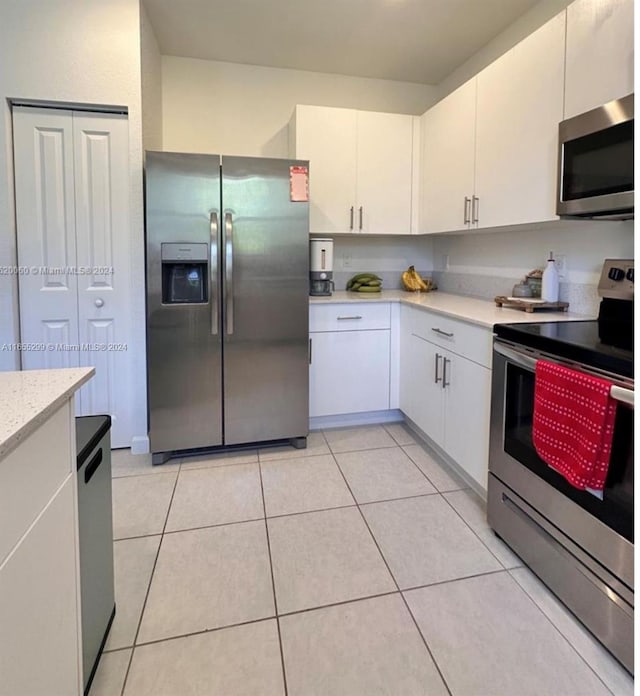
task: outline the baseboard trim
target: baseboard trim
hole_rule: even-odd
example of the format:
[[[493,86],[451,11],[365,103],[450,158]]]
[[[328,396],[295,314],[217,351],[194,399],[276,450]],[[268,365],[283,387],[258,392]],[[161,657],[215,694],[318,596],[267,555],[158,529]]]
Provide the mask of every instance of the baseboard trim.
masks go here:
[[[487,491],[474,479],[454,460],[443,450],[420,428],[409,418],[402,414],[405,425],[420,439],[421,445],[425,447],[437,462],[450,469],[472,489],[486,502],[487,496]]]
[[[404,421],[404,416],[400,410],[396,409],[391,410],[367,412],[351,414],[343,414],[309,418],[309,430],[318,430],[345,427],[352,427],[366,425],[400,422]]]

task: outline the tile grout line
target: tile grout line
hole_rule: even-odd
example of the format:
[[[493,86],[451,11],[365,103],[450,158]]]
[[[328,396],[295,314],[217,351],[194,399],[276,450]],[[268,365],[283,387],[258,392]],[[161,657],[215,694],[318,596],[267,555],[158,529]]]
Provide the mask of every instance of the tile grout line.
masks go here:
[[[367,521],[365,516],[356,500],[356,506],[361,517],[383,561],[392,580],[395,585],[406,608],[431,659],[446,689],[449,696],[453,696],[452,692],[420,628],[412,612],[386,559],[380,548],[380,547]],[[340,466],[334,454],[334,459],[346,484],[355,500],[356,499]]]
[[[275,614],[272,615],[246,621],[207,628],[185,633],[178,634],[138,643],[134,646],[118,649],[121,650],[145,647],[158,644],[207,634],[242,627],[273,620],[277,618]],[[109,652],[116,652],[115,650]]]
[[[280,621],[278,613],[277,597],[276,595],[275,582],[268,524],[266,509],[266,504],[262,474],[262,466],[259,459],[258,465],[260,480],[260,485],[264,516],[264,520],[271,577],[274,607],[277,629],[283,679],[284,692],[284,696],[288,696],[288,690],[281,631]]]
[[[268,516],[266,519],[279,519],[289,517],[349,508],[359,505],[365,506],[411,499],[441,495],[443,494],[436,490],[431,493],[424,493],[398,497],[367,501],[362,503],[355,502],[347,505],[341,505],[324,508],[316,508]],[[212,524],[165,531],[129,537],[125,537],[114,539],[114,542],[119,542],[140,539],[157,536],[163,536],[192,531],[236,525],[252,522],[257,522],[262,521],[266,517],[259,517]]]
[[[413,586],[401,589],[396,589],[385,592],[351,598],[331,603],[294,610],[250,620],[207,628],[191,632],[169,636],[149,641],[140,642],[135,645],[125,646],[104,652],[104,654],[127,650],[169,641],[249,625],[279,618],[299,615],[325,609],[388,596],[397,595],[407,592],[468,580],[473,578],[502,573],[511,573],[506,569],[502,568],[496,570],[420,585]]]
[[[518,581],[513,575],[511,570],[519,570],[515,568],[506,571],[511,579],[516,585],[526,596],[534,606],[545,618],[553,627],[556,631],[571,648],[579,658],[591,671],[609,693],[615,696],[614,692],[608,686],[600,675],[592,666],[586,658],[574,647],[573,643],[569,640],[555,623],[546,613],[529,592]],[[529,572],[533,573],[528,567]]]
[[[502,567],[505,570],[509,571],[511,569],[506,567],[502,561],[498,557],[484,541],[472,526],[447,498],[443,493],[442,497],[449,506],[470,530],[473,534]],[[523,565],[518,566],[514,566],[514,568],[523,567]],[[449,491],[446,493],[452,493],[458,491]],[[515,552],[513,552],[516,556]]]
[[[137,644],[137,640],[144,615],[150,591],[164,537],[165,531],[179,478],[180,469],[179,468],[174,484],[166,514],[164,523],[153,566],[146,592],[134,638],[130,656],[120,696],[124,696],[127,683],[131,667]]]

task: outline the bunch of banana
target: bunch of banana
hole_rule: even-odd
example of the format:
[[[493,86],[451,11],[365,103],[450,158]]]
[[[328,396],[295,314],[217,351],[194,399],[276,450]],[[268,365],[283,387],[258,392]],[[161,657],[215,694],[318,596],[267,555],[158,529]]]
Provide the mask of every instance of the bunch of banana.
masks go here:
[[[379,293],[382,289],[382,279],[374,273],[361,273],[353,276],[348,282],[346,288],[347,290],[365,293]]]
[[[401,278],[403,286],[407,291],[419,291],[426,292],[435,289],[435,285],[431,279],[422,279],[416,271],[414,266],[412,264],[407,270],[402,273]]]

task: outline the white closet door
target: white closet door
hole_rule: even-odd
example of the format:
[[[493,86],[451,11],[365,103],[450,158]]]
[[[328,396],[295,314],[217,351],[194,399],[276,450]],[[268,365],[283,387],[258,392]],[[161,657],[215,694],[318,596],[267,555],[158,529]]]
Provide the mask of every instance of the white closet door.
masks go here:
[[[130,298],[131,288],[129,266],[130,231],[128,145],[128,126],[126,116],[73,112],[75,177],[76,233],[77,244],[79,341],[83,349],[80,353],[80,364],[96,367],[96,375],[81,390],[82,414],[110,414],[112,418],[112,447],[130,446],[132,436],[130,411],[131,395],[130,355],[133,347],[130,343]]]
[[[23,369],[94,366],[97,374],[78,393],[76,403],[79,415],[110,414],[113,420],[112,447],[128,447],[131,443],[131,391],[130,294],[131,290],[128,125],[126,116],[15,106],[13,116],[18,259],[21,269],[27,269],[19,278],[21,342],[45,350],[23,349],[22,354]]]
[[[21,341],[23,348],[21,355],[23,369],[77,367],[80,355],[73,348],[78,342],[77,275],[63,272],[76,264],[72,118],[70,111],[14,107],[13,112],[18,264],[21,272],[19,279]]]

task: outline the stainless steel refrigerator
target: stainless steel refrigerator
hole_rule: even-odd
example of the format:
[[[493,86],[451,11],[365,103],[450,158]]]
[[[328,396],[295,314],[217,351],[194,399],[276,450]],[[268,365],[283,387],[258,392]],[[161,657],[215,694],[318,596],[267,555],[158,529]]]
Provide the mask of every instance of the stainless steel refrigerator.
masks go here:
[[[307,162],[274,159],[157,152],[146,152],[145,167],[148,410],[150,443],[154,464],[164,461],[171,455],[184,450],[286,439],[304,448],[308,429],[308,205],[293,178],[309,170]]]

